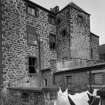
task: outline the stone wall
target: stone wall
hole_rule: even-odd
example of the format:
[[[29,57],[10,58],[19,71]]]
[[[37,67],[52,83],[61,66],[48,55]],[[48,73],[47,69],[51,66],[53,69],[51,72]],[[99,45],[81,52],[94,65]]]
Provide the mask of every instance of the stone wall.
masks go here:
[[[91,55],[90,34],[90,15],[82,10],[81,12],[80,8],[75,5],[75,7],[74,8],[74,4],[71,3],[63,9],[59,12],[58,11],[57,18],[57,50],[57,65],[58,63],[61,67],[64,64],[69,65],[64,68],[60,68],[60,70],[66,69],[71,67],[74,68],[78,66],[76,65],[80,65],[77,67],[81,67],[88,66],[88,60],[91,60]]]
[[[66,8],[60,11],[57,15],[57,20],[56,18],[57,22],[57,53],[58,61],[63,60],[61,59],[66,59],[66,60],[70,58],[70,52],[71,54],[70,49],[70,14],[69,7],[66,7]]]
[[[91,34],[90,38],[91,36],[91,59],[96,60],[98,61],[99,59],[99,36],[97,36],[92,33]]]
[[[87,90],[89,85],[89,73],[87,72],[70,72],[72,71],[69,72],[65,73],[67,72],[63,73],[56,74],[54,75],[55,79],[54,82],[57,86],[61,87],[63,91],[67,88],[68,88],[71,93],[79,92]],[[67,78],[70,77],[69,79],[69,83],[68,84]]]
[[[1,92],[1,105],[28,105],[26,104],[31,105],[41,105],[41,104],[45,105],[44,96],[41,92],[36,92],[38,91],[35,92],[31,91],[17,90],[11,89],[7,89],[5,92],[7,93],[4,93],[4,91]]]
[[[71,34],[71,44],[70,42],[71,48],[71,57],[75,58],[86,59],[90,59],[90,15],[80,11],[81,10],[74,9],[76,8],[71,7],[70,10],[71,18],[71,22],[70,26],[71,32],[70,30]]]
[[[34,89],[36,88],[32,89],[26,88],[25,89],[21,88],[3,88],[0,93],[0,105],[54,105],[55,99],[56,101],[57,96],[57,92],[55,90],[55,92],[56,94],[54,95],[51,93],[54,92],[54,91],[51,92],[52,91],[45,91],[41,89]]]
[[[38,48],[39,43],[36,44],[38,45],[30,45],[27,40],[28,40],[27,31],[27,25],[28,25],[34,28],[36,33],[37,34],[40,41],[41,62],[41,69],[49,68],[50,66],[50,60],[52,59],[56,59],[56,52],[51,51],[49,48],[49,33],[51,33],[55,34],[56,32],[56,28],[55,26],[48,23],[48,14],[49,12],[44,9],[37,7],[39,12],[39,17],[37,17],[37,18],[31,15],[27,14],[27,5],[28,3],[23,0],[1,0],[2,6],[2,47],[3,45],[2,50],[3,54],[2,58],[3,68],[4,76],[3,74],[4,81],[9,81],[16,80],[20,78],[22,78],[28,75],[28,57],[31,56],[36,57],[38,60],[38,64],[39,66],[39,46]],[[37,72],[39,72],[39,67],[38,67]],[[34,6],[36,6],[35,4]]]

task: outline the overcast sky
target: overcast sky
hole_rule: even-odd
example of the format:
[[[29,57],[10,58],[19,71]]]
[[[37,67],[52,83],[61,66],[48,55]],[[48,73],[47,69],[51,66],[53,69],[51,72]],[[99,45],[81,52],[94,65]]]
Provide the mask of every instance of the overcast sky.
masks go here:
[[[99,36],[100,37],[99,42],[101,44],[105,44],[105,10],[104,12],[105,8],[105,0],[31,0],[34,2],[48,9],[52,8],[57,5],[61,8],[59,9],[61,9],[66,6],[66,5],[72,1],[73,2],[83,9],[84,10],[90,14],[91,14],[90,21],[91,27],[90,25],[91,31],[91,32]]]

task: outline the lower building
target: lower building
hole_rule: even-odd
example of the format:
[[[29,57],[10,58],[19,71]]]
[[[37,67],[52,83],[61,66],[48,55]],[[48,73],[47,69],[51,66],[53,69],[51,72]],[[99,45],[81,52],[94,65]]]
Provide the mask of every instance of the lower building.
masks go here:
[[[91,86],[94,89],[100,89],[105,88],[105,63],[98,63],[100,64],[96,64],[92,66],[85,67],[73,69],[69,69],[64,71],[56,72],[54,74],[54,83],[58,86],[62,88],[62,90],[65,90],[67,87],[69,90],[69,91],[71,94],[79,92],[85,91],[89,89]]]
[[[105,61],[105,44],[101,45],[99,47],[99,55],[101,60]]]

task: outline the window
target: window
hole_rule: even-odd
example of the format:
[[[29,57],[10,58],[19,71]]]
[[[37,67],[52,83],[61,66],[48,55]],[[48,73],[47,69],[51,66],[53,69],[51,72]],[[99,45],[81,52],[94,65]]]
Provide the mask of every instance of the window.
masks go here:
[[[28,102],[29,100],[29,94],[24,92],[21,94],[21,98],[23,102]]]
[[[93,49],[91,47],[91,59],[93,59]]]
[[[34,27],[27,25],[27,35],[28,33],[27,37],[28,43],[33,45],[37,45],[37,35]]]
[[[51,15],[49,15],[48,18],[49,23],[55,25],[55,16]]]
[[[65,37],[67,33],[65,29],[61,32],[62,37]]]
[[[72,76],[66,76],[66,87],[67,85],[69,92],[71,90],[72,84]]]
[[[62,21],[61,18],[57,18],[57,24],[58,26],[61,22]]]
[[[47,86],[47,79],[44,79],[44,86]]]
[[[56,35],[52,34],[50,34],[49,37],[49,46],[51,50],[55,50],[56,46]]]
[[[29,73],[36,73],[37,65],[37,61],[36,57],[29,57]]]
[[[82,15],[78,14],[77,19],[77,23],[80,25],[82,25],[84,20]]]
[[[95,73],[94,76],[94,84],[99,85],[103,85],[103,84],[104,80],[103,82],[104,77],[103,73]]]
[[[29,14],[34,16],[37,17],[39,16],[39,12],[37,8],[28,7],[27,11],[28,13]]]

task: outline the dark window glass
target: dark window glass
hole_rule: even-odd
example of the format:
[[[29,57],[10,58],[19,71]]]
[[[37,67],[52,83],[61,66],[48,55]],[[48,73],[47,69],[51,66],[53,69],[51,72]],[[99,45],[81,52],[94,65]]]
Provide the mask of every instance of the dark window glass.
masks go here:
[[[29,94],[24,92],[21,94],[21,98],[23,102],[28,102],[29,100]]]
[[[58,26],[61,22],[61,18],[57,18],[56,22],[57,20],[56,24],[57,23]]]
[[[93,57],[93,49],[91,47],[91,60]]]
[[[67,33],[65,29],[61,32],[63,38],[64,37],[65,37]]]
[[[36,73],[37,63],[37,59],[34,57],[29,57],[29,73]]]
[[[52,34],[50,34],[49,37],[49,46],[51,50],[55,50],[56,48],[56,36]]]
[[[79,14],[77,17],[77,21],[78,25],[82,26],[84,22],[84,20],[83,16]]]
[[[48,18],[49,23],[55,25],[55,17],[53,15],[49,15]]]

